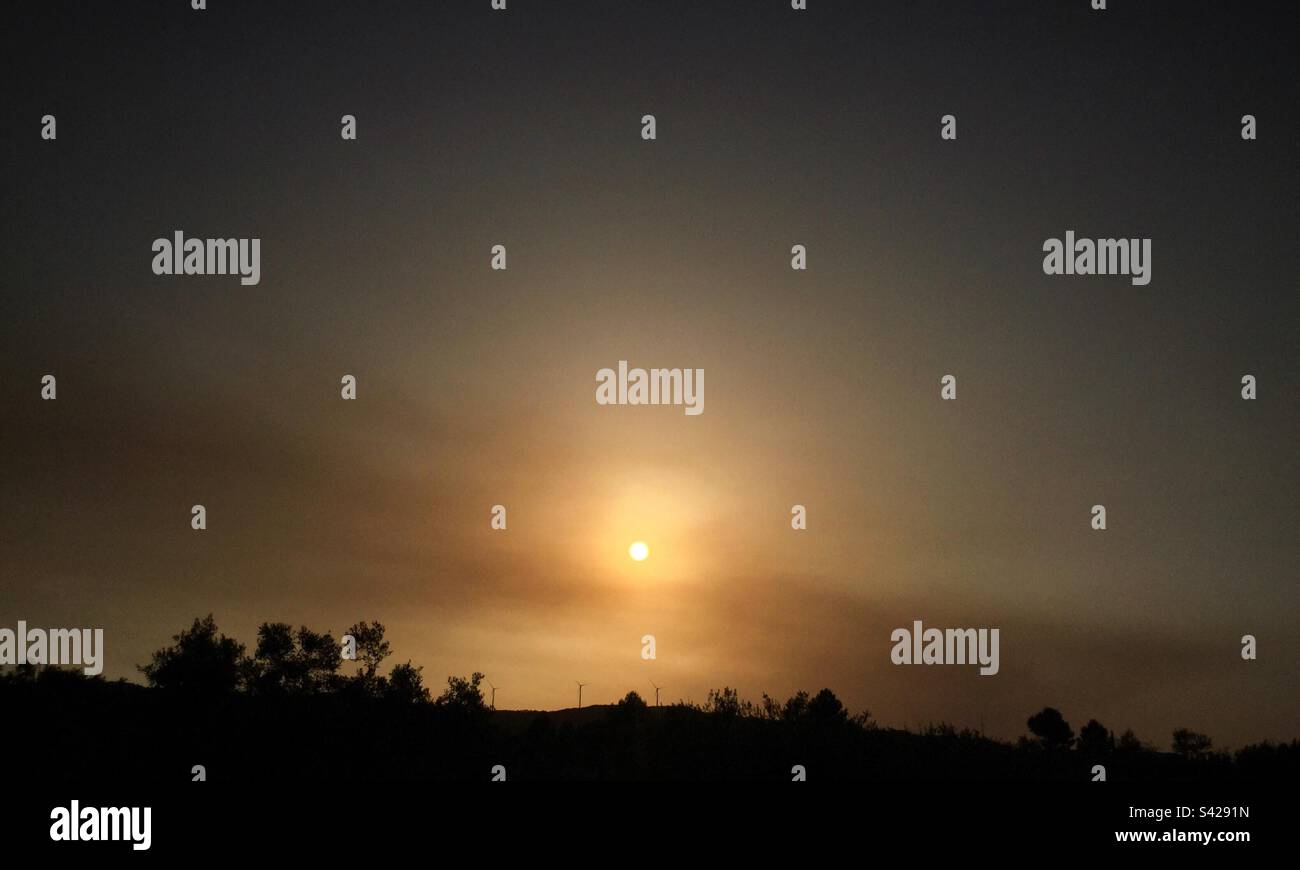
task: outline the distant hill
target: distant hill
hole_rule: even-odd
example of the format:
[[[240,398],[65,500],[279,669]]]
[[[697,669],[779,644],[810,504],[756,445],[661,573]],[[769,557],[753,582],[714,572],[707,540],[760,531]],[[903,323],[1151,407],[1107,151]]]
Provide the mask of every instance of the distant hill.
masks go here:
[[[490,721],[505,734],[519,734],[525,732],[540,717],[550,721],[556,727],[566,723],[576,727],[604,721],[616,705],[587,705],[581,708],[565,708],[551,711],[539,710],[496,710],[491,712]]]

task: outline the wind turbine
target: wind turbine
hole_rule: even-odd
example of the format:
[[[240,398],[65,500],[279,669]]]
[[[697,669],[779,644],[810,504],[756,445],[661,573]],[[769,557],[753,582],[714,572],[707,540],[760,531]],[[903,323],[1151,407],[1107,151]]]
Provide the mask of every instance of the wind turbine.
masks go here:
[[[659,697],[660,690],[663,688],[652,681],[651,684],[655,690],[655,697],[656,701],[655,706],[658,707],[660,706]]]
[[[488,680],[488,684],[491,689],[491,709],[495,710],[495,694],[498,687],[496,687]]]
[[[578,688],[578,708],[581,709],[582,703],[582,690],[584,686],[589,685],[589,683],[577,682],[576,680]]]

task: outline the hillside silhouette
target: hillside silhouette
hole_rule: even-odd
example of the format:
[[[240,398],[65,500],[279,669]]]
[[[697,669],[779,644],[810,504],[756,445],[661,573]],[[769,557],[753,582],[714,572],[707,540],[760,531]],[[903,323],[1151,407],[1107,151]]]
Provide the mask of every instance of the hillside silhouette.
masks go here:
[[[450,678],[437,697],[424,685],[422,669],[406,661],[381,672],[390,651],[381,623],[358,623],[346,632],[356,639],[356,659],[344,660],[334,636],[276,622],[260,625],[254,651],[223,635],[210,615],[178,634],[140,668],[147,685],[85,677],[78,669],[19,667],[0,676],[0,703],[31,723],[8,766],[47,780],[186,781],[195,765],[203,765],[208,780],[490,780],[493,766],[504,765],[508,780],[790,780],[793,765],[803,765],[810,780],[1090,780],[1094,764],[1105,765],[1107,781],[1173,781],[1290,780],[1297,774],[1300,742],[1256,744],[1231,753],[1215,749],[1210,737],[1184,728],[1172,733],[1174,752],[1157,752],[1128,731],[1118,736],[1094,719],[1076,730],[1054,707],[1028,713],[1026,736],[1008,743],[939,723],[918,732],[880,727],[866,711],[852,715],[829,689],[778,699],[743,700],[731,687],[713,690],[703,705],[677,703],[654,708],[633,691],[616,704],[550,711],[493,711],[484,700],[481,674]]]

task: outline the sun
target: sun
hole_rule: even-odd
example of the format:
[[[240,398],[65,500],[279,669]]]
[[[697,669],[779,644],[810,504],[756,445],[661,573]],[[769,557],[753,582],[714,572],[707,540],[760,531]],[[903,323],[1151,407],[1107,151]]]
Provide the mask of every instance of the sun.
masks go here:
[[[649,552],[649,547],[643,541],[636,541],[630,545],[628,552],[631,558],[635,561],[643,561],[648,558]]]

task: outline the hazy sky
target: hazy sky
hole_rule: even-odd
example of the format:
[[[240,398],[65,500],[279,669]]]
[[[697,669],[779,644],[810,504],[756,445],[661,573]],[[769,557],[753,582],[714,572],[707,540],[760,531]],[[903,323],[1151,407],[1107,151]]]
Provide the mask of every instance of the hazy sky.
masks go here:
[[[413,659],[436,692],[447,674],[488,673],[503,708],[572,706],[580,678],[586,703],[612,702],[629,690],[702,701],[709,688],[732,684],[748,697],[827,687],[890,726],[944,720],[1012,738],[1044,704],[1165,746],[1174,727],[1191,726],[1226,744],[1297,736],[1300,474],[1295,43],[1265,4],[1144,2],[1092,13],[1086,3],[811,2],[803,14],[782,0],[513,0],[503,15],[482,2],[212,2],[204,13],[177,2],[26,5],[16,13],[4,126],[4,313],[0,345],[0,624],[104,627],[107,676],[125,675],[201,614],[251,646],[261,620],[341,631],[360,618],[384,622],[398,660]],[[932,627],[1000,627],[1001,672],[891,665],[889,633],[917,619]],[[1042,242],[1065,234],[1152,238],[1152,282],[1043,275]],[[706,408],[597,406],[594,373],[624,359],[633,365],[704,368]],[[260,237],[262,279],[154,276],[151,243],[179,229],[194,237]],[[957,375],[958,401],[939,401],[939,378]],[[790,530],[790,505],[808,506],[808,531]],[[790,270],[791,245],[808,246],[809,270]],[[40,401],[40,377],[58,376],[58,401]],[[190,530],[190,505],[208,507],[208,530]],[[1242,114],[1258,116],[1258,141],[1240,139]],[[489,508],[507,506],[509,530],[491,531]],[[509,248],[508,272],[488,268],[496,243]],[[339,399],[342,375],[358,377],[358,401]],[[939,117],[957,116],[958,140],[941,141]],[[340,139],[340,115],[357,116],[358,140]],[[1244,633],[1259,638],[1259,660],[1240,659]],[[1106,504],[1109,529],[1092,531],[1089,509]],[[1259,399],[1240,399],[1242,375],[1258,377]],[[641,635],[656,635],[658,660],[641,660]],[[641,140],[643,114],[657,115],[658,140]],[[38,136],[45,113],[57,115],[58,140]],[[626,556],[638,538],[653,550],[645,564]]]

